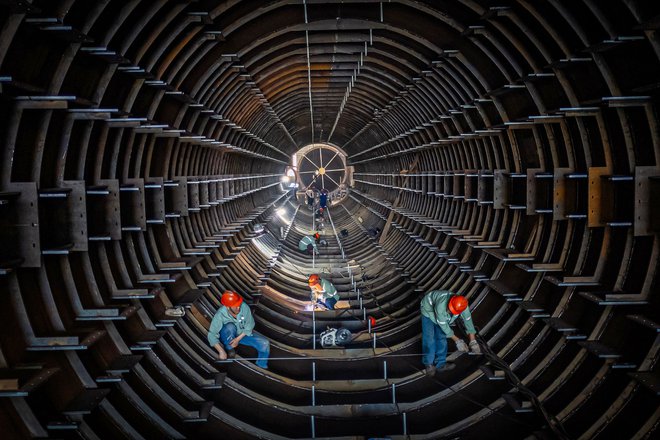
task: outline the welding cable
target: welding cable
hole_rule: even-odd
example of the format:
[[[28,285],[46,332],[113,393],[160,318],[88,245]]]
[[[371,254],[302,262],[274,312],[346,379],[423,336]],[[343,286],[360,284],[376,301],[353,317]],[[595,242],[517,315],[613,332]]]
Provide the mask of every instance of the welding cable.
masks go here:
[[[476,336],[480,343],[488,360],[501,369],[505,371],[511,385],[515,387],[522,393],[529,397],[539,414],[546,422],[550,428],[560,440],[569,440],[570,438],[564,429],[562,424],[551,414],[547,411],[534,393],[522,384],[515,374],[512,372],[511,367],[493,352],[477,331]],[[449,389],[457,395],[499,416],[531,428],[531,426],[509,417],[494,411],[487,406],[465,395],[463,391],[458,390],[442,381],[435,376],[431,379]],[[408,360],[409,359],[401,359],[406,362],[413,368],[420,372],[423,372],[419,367]],[[379,341],[382,345],[394,354],[394,350],[381,340]],[[379,305],[381,312],[385,313]]]
[[[515,423],[530,429],[535,427],[508,416],[500,413],[492,409],[487,405],[478,401],[467,395],[464,391],[456,389],[434,377],[430,379],[450,390],[460,398],[489,411],[491,413]],[[388,345],[380,339],[376,342],[388,350],[391,354],[386,357],[399,357],[410,366],[413,370],[419,373],[426,374],[417,364],[415,364],[406,358],[410,357],[421,357],[422,354],[406,354],[404,355],[398,354]],[[383,310],[381,305],[377,304],[377,309],[386,316],[395,321],[402,321],[402,319],[393,317]],[[352,315],[347,315],[351,318],[362,322],[363,320],[356,316]],[[366,329],[354,334],[356,336],[368,331]],[[396,403],[397,410],[400,415],[401,412],[398,403]],[[320,359],[327,359],[327,357],[323,357]],[[373,298],[376,295],[370,294]],[[392,383],[388,379],[388,384]],[[311,359],[306,357],[305,359]]]
[[[430,379],[450,390],[459,397],[488,411],[493,414],[530,429],[535,427],[521,421],[501,413],[495,411],[488,406],[478,401],[467,395],[464,391],[456,389],[440,380],[436,377]],[[394,317],[387,313],[377,301],[376,296],[367,292],[367,295],[371,296],[376,304],[376,309],[380,311],[384,315],[395,321],[402,321],[403,319]],[[414,371],[425,374],[425,373],[417,364],[413,364],[407,357],[413,357],[411,356],[401,356],[403,361],[407,363]],[[380,339],[377,343],[384,347],[394,356],[396,356],[396,352],[387,344]],[[355,335],[361,334],[369,330],[363,330]],[[363,321],[357,317],[348,315],[357,320]],[[401,413],[400,409],[397,402],[397,407],[398,413]],[[417,355],[421,357],[421,354]]]
[[[569,437],[560,422],[551,414],[547,411],[533,392],[523,385],[517,377],[511,370],[510,366],[496,355],[477,332],[477,337],[483,349],[487,359],[504,371],[511,385],[515,387],[523,394],[529,397],[538,412],[559,439],[563,440],[567,440]],[[363,279],[362,288],[366,289],[361,294],[372,299],[375,303],[376,307],[382,314],[395,322],[404,320],[400,318],[396,318],[384,310],[378,301],[377,296],[369,292],[374,283],[367,286]],[[458,395],[464,394],[434,377],[433,380],[452,391]],[[491,411],[493,413],[504,417],[504,415],[497,413],[488,407],[466,396],[462,396],[468,400]],[[394,351],[386,344],[379,339],[380,343],[391,352]],[[421,370],[406,359],[402,359],[410,364],[414,369]],[[506,417],[510,420],[519,421]]]
[[[522,382],[512,370],[510,365],[498,356],[485,342],[481,336],[477,332],[477,338],[480,343],[485,356],[489,362],[505,372],[508,382],[522,394],[529,398],[539,414],[543,417],[548,425],[559,439],[566,440],[570,438],[563,425],[555,416],[548,411],[535,393],[522,383]]]
[[[524,394],[528,396],[535,406],[540,415],[546,422],[557,436],[562,440],[568,440],[569,438],[560,422],[553,416],[547,412],[534,393],[523,385],[511,370],[510,366],[494,354],[482,337],[477,333],[476,335],[485,353],[490,353],[497,362],[493,362],[489,356],[485,356],[494,364],[495,364],[503,370],[510,373],[514,379],[510,380],[510,384],[518,389]],[[384,311],[378,302],[375,295],[367,293],[367,295],[371,296],[376,304],[376,308],[382,312],[386,316],[395,321],[403,319],[395,318]],[[457,394],[462,394],[462,391],[460,391],[434,377],[433,380]],[[488,408],[491,412],[500,416],[505,416],[495,412],[486,406],[469,398],[466,399],[484,408]],[[388,345],[381,341],[376,341],[380,343],[391,352],[394,352]],[[419,371],[423,370],[408,361],[408,364]]]
[[[440,385],[452,391],[456,396],[488,411],[492,414],[529,429],[535,428],[536,427],[517,419],[501,413],[494,410],[487,405],[470,397],[465,391],[457,389],[435,377],[429,378],[429,379],[434,381]],[[419,373],[426,375],[425,371],[419,368],[418,364],[415,364],[405,357],[402,357],[402,361],[406,362],[411,368]],[[391,347],[380,340],[376,341],[379,343],[391,353],[396,353]]]
[[[447,384],[435,377],[429,378],[447,389],[451,390],[456,396],[488,411],[492,414],[529,429],[535,428],[535,426],[530,425],[517,419],[501,413],[494,410],[487,405],[474,399],[461,390],[459,390]],[[413,370],[423,374],[426,373],[417,365],[410,361],[407,357],[421,357],[421,354],[410,354],[402,355],[398,354],[388,345],[381,340],[377,340],[377,343],[392,353],[386,357],[399,357],[410,366]],[[376,310],[379,310],[382,314],[395,322],[404,320],[403,319],[394,317],[383,309],[377,300],[376,295],[368,292],[369,289],[373,283],[367,287],[364,283],[365,292],[363,293],[372,298],[376,305]],[[317,359],[321,360],[326,359],[328,357],[311,358],[313,357],[293,358],[284,358],[283,356],[282,360],[308,360]],[[288,260],[281,256],[283,262],[287,261],[289,265],[294,267],[294,270],[304,277],[305,276],[297,267]],[[358,321],[363,322],[361,318],[349,314],[349,319],[352,318]],[[401,414],[400,406],[396,403],[397,413]],[[543,413],[542,416],[551,427],[554,426],[549,423],[547,419]],[[379,273],[374,276],[375,278],[388,267],[384,267]],[[356,336],[369,330],[363,330],[356,333]],[[242,358],[242,360],[251,360],[254,358]],[[268,358],[271,360],[276,360],[279,358]],[[569,437],[559,437],[563,440]],[[386,382],[390,383],[389,378]],[[231,360],[236,362],[236,359]],[[483,341],[481,340],[483,346]]]

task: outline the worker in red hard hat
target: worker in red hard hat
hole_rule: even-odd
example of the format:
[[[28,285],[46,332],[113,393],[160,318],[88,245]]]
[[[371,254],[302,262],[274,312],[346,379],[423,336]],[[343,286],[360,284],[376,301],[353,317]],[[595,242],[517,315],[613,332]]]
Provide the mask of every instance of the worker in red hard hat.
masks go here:
[[[329,281],[321,278],[316,274],[311,274],[308,279],[308,283],[311,290],[311,299],[312,305],[319,304],[332,311],[340,298],[334,285]]]
[[[466,297],[444,290],[435,290],[427,293],[421,301],[422,327],[422,361],[425,367],[427,375],[434,376],[437,371],[448,371],[456,366],[452,363],[446,363],[447,347],[447,339],[451,338],[456,344],[457,349],[461,352],[471,351],[476,354],[481,354],[480,348],[476,339],[476,333]],[[463,322],[469,338],[469,346],[461,339],[454,334],[451,326],[460,315]]]
[[[315,219],[322,222],[325,218],[325,209],[321,207],[315,213]]]
[[[308,255],[312,255],[314,253],[318,254],[318,246],[322,242],[320,234],[317,232],[310,236],[303,236],[299,242],[299,250],[308,254]]]
[[[267,370],[267,362],[269,354],[269,342],[265,337],[254,332],[255,323],[250,308],[236,292],[226,290],[221,297],[221,305],[214,316],[209,329],[208,336],[209,345],[217,350],[219,359],[223,360],[235,356],[235,349],[239,344],[255,348],[258,355],[256,365]]]

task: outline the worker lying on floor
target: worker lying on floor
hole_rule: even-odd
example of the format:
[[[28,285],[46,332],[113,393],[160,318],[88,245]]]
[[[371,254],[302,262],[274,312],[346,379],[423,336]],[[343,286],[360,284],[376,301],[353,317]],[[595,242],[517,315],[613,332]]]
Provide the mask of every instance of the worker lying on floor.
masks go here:
[[[437,371],[448,371],[456,366],[452,363],[446,363],[447,347],[447,339],[451,338],[456,344],[457,349],[461,352],[468,352],[468,346],[464,341],[456,336],[451,328],[452,323],[460,316],[465,326],[469,339],[469,349],[476,354],[481,354],[480,348],[475,338],[476,332],[466,298],[448,291],[436,290],[427,293],[421,301],[422,327],[422,361],[425,366],[427,375],[434,376]]]
[[[256,365],[267,370],[267,362],[269,354],[269,340],[253,331],[255,324],[250,308],[236,292],[226,291],[221,296],[221,306],[213,317],[208,334],[208,343],[216,349],[220,360],[235,357],[235,349],[239,344],[255,348],[258,355]]]
[[[334,285],[330,281],[320,278],[316,273],[309,276],[308,282],[311,290],[311,297],[312,305],[319,304],[330,310],[334,309],[336,304],[340,298]]]
[[[311,255],[314,253],[318,254],[318,249],[317,245],[322,243],[321,242],[320,234],[317,232],[312,236],[303,236],[299,243],[299,250],[308,254]]]

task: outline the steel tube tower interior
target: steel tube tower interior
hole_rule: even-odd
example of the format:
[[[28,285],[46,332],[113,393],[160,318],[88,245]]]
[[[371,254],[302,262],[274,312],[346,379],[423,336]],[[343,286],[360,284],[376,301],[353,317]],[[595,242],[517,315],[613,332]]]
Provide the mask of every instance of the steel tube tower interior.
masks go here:
[[[645,0],[0,0],[0,437],[4,439],[332,439],[651,439],[660,436],[660,347],[660,1]],[[447,290],[467,297],[483,354],[463,353],[448,339],[448,358],[456,367],[429,377],[423,366],[421,298],[432,290]],[[234,357],[220,359],[206,336],[226,290],[237,292],[251,311],[258,332],[271,343],[267,370],[256,365],[256,350],[240,344]],[[309,274],[317,274],[336,286],[342,308],[310,308]],[[306,204],[305,188],[294,181],[331,188],[323,222]],[[299,251],[299,240],[318,231],[324,241],[317,256]],[[321,343],[323,331],[342,328],[350,331],[349,340],[331,348]]]

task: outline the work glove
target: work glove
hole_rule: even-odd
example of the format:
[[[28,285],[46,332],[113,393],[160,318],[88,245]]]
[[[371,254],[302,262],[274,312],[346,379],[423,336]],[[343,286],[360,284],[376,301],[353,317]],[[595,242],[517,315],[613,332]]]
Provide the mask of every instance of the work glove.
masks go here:
[[[456,343],[457,350],[463,353],[469,352],[468,351],[468,347],[466,343],[461,339],[459,339]]]
[[[469,344],[470,349],[473,354],[477,354],[478,355],[482,354],[481,349],[477,341],[476,340],[472,340]]]

